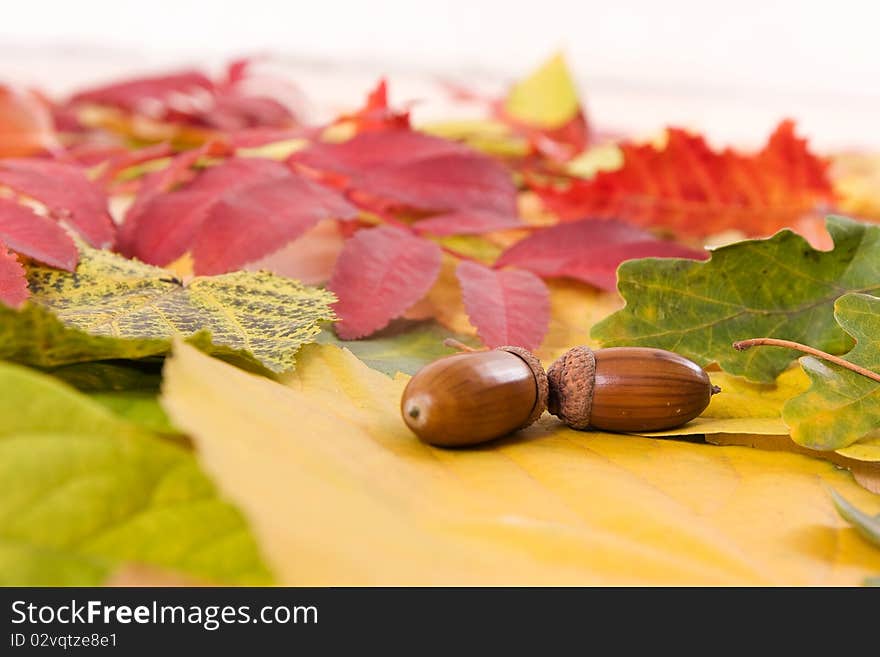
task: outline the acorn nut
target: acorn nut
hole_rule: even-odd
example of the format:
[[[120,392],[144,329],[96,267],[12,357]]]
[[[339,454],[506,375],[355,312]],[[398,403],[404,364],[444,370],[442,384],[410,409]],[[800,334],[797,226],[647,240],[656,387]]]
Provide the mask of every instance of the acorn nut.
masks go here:
[[[570,349],[545,372],[535,355],[519,347],[502,347],[494,350],[461,353],[439,359],[423,368],[411,379],[402,396],[401,411],[406,424],[425,443],[446,447],[478,444],[500,437],[532,424],[547,409],[572,428],[627,432],[669,429],[683,424],[698,416],[708,405],[712,394],[720,391],[697,364],[675,353],[659,349],[628,347],[593,350],[583,346]]]
[[[529,425],[542,415],[546,407],[548,396],[547,377],[538,359],[526,350],[516,347],[501,347],[490,351],[460,353],[441,358],[424,367],[410,380],[402,395],[401,408],[404,421],[421,440],[432,445],[449,447],[476,444],[497,438]]]
[[[713,386],[706,372],[697,364],[673,352],[654,348],[620,347],[594,350],[581,346],[570,350],[551,365],[547,372],[550,385],[549,411],[571,427],[577,429],[591,428],[615,432],[656,431],[677,427],[697,417],[708,405],[712,395],[721,390]]]

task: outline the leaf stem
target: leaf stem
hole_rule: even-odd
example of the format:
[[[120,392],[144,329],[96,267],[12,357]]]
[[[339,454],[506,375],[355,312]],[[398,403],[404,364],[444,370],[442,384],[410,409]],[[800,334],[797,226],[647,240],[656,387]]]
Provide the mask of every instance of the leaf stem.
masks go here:
[[[762,338],[756,338],[734,342],[733,347],[740,351],[744,351],[754,346],[773,346],[793,349],[830,362],[880,383],[880,374],[855,364],[844,359],[803,344],[787,340],[766,337]]]
[[[474,352],[478,350],[463,343],[456,339],[452,338],[447,338],[442,342],[446,346],[457,350],[460,352]]]

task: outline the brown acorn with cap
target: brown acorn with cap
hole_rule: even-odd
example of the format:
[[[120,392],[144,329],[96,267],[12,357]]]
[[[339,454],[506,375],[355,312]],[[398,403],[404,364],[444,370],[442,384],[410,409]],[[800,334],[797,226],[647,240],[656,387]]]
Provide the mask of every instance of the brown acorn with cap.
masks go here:
[[[489,441],[530,425],[547,409],[573,429],[624,432],[665,430],[682,425],[696,417],[707,407],[712,395],[721,392],[699,365],[673,352],[652,348],[622,347],[593,350],[584,346],[572,348],[553,363],[546,373],[537,357],[525,349],[507,346],[487,351],[466,351],[439,359],[423,368],[413,376],[403,393],[401,407],[404,421],[422,441],[433,445],[448,447],[472,445]]]

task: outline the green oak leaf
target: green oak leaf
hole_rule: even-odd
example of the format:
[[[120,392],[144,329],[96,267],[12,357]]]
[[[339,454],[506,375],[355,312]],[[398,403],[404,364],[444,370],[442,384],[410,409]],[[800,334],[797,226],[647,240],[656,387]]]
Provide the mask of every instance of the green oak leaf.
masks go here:
[[[783,408],[783,419],[791,430],[792,439],[810,449],[835,450],[850,446],[880,427],[880,383],[839,366],[807,355],[799,361],[813,384],[807,391],[789,400]],[[846,360],[874,371],[880,371],[880,298],[864,294],[849,294],[837,299],[834,308],[834,316],[841,328],[855,339],[856,345],[845,356]]]
[[[317,337],[316,342],[320,344],[331,344],[349,349],[355,356],[371,368],[392,376],[399,372],[411,375],[429,363],[441,357],[456,353],[454,349],[443,344],[445,339],[452,338],[476,348],[479,344],[474,338],[454,334],[433,321],[395,320],[386,328],[364,339],[350,341],[340,340],[331,329],[326,329]]]
[[[192,576],[198,580],[232,584],[266,584],[272,580],[244,518],[236,508],[220,498],[211,481],[200,470],[191,451],[129,423],[53,377],[11,363],[0,363],[0,486],[4,492],[0,499],[0,585],[93,585],[102,583],[115,569],[126,563],[144,564]]]
[[[604,346],[648,346],[673,350],[703,365],[715,362],[727,372],[758,382],[771,383],[799,354],[787,349],[755,349],[739,353],[730,346],[735,341],[756,337],[773,337],[797,341],[834,354],[845,353],[853,342],[834,320],[833,301],[849,292],[880,292],[880,226],[868,225],[841,217],[828,217],[826,224],[836,246],[830,252],[813,249],[803,237],[786,229],[767,239],[743,241],[714,250],[709,261],[647,258],[625,262],[618,269],[618,287],[627,305],[593,327],[592,336]]]
[[[75,273],[38,266],[28,268],[28,282],[33,296],[21,311],[0,307],[0,358],[47,368],[65,364],[96,360],[141,358],[168,353],[173,336],[188,337],[201,348],[220,357],[277,372],[293,369],[296,350],[319,334],[321,321],[333,319],[333,294],[266,272],[238,272],[212,277],[196,277],[185,286],[165,270],[107,252],[84,248]]]

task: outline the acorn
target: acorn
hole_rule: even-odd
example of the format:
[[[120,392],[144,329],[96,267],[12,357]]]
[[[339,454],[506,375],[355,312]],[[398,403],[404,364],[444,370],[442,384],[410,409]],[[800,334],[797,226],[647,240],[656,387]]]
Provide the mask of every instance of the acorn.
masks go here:
[[[594,350],[581,345],[570,350],[553,363],[547,372],[550,385],[549,411],[572,428],[582,430],[590,428],[614,432],[657,431],[680,426],[700,415],[720,388],[713,386],[706,372],[697,364],[678,354],[660,349],[636,347],[619,347]]]
[[[664,430],[679,426],[695,418],[708,406],[711,396],[721,390],[712,385],[706,372],[695,363],[675,353],[659,349],[630,347],[593,350],[581,345],[570,350],[552,364],[546,374],[537,358],[526,350],[515,347],[502,347],[494,350],[461,353],[439,359],[417,372],[404,390],[400,407],[404,421],[421,440],[429,444],[448,447],[478,444],[506,435],[531,424],[547,409],[572,428],[624,432]]]
[[[540,361],[527,350],[516,347],[502,347],[489,351],[471,351],[443,357],[427,365],[416,373],[405,388],[401,402],[401,411],[405,422],[420,439],[429,444],[447,447],[470,445],[489,441],[530,425],[541,416],[546,408],[549,394],[548,380]]]

